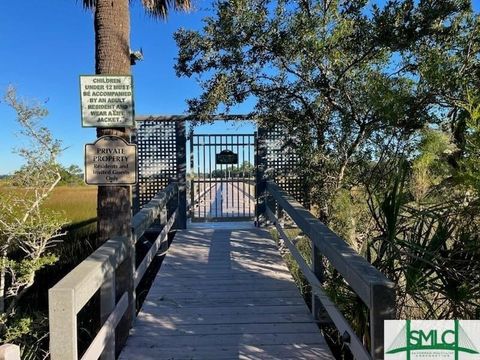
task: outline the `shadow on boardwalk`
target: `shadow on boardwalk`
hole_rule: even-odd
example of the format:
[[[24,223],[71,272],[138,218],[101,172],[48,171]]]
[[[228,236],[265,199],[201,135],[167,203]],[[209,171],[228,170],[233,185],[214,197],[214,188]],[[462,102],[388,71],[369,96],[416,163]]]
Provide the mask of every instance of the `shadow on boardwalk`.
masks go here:
[[[165,359],[331,359],[331,354],[276,247],[268,232],[245,224],[219,224],[212,228],[208,225],[199,225],[177,232],[175,239],[148,295],[120,358],[124,360]]]

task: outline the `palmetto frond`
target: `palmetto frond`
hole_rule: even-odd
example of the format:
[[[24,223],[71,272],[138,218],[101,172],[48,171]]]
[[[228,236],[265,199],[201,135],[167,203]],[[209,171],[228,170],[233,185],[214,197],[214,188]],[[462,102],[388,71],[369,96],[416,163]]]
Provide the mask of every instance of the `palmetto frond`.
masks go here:
[[[94,8],[96,3],[96,0],[84,0],[82,1],[84,8],[89,9]]]
[[[175,10],[183,11],[187,11],[191,9],[191,4],[190,0],[142,0],[142,3],[147,13],[155,17],[162,18],[166,18],[168,15],[168,11],[173,8]],[[83,0],[82,2],[84,7],[88,9],[94,8],[96,4],[96,0]]]
[[[168,10],[172,8],[175,10],[186,11],[190,10],[191,6],[190,0],[142,0],[143,5],[148,13],[155,17],[166,18],[168,14]]]

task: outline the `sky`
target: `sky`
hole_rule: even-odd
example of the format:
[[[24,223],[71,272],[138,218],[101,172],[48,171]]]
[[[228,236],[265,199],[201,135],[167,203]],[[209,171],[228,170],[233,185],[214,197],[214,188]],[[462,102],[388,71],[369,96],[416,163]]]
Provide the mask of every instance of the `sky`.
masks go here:
[[[61,163],[67,166],[73,163],[83,168],[84,144],[95,141],[95,129],[81,127],[80,109],[79,76],[94,74],[94,37],[92,12],[82,9],[81,0],[49,0],[9,1],[1,0],[0,5],[0,99],[9,85],[15,86],[19,95],[28,99],[36,99],[45,104],[50,113],[44,123],[63,144],[64,150],[60,158]],[[193,0],[194,8],[189,14],[172,12],[167,21],[155,20],[145,14],[138,1],[133,2],[131,14],[131,46],[133,50],[143,49],[145,60],[132,67],[134,86],[135,111],[137,115],[158,114],[184,114],[186,110],[186,100],[200,94],[200,88],[194,78],[177,78],[173,68],[178,51],[172,35],[179,28],[199,29],[202,25],[202,18],[211,13],[210,0]],[[0,144],[0,175],[11,173],[21,166],[20,158],[11,150],[22,145],[21,138],[15,135],[18,130],[13,111],[0,101],[0,118],[3,134]],[[234,124],[229,128],[221,121],[213,126],[196,129],[196,133],[252,132],[254,127],[249,123],[242,129],[238,129],[238,124]],[[236,109],[236,114],[249,112],[250,103]],[[474,0],[473,4],[477,12],[480,7],[480,0]]]
[[[27,1],[0,1],[0,93],[2,98],[8,85],[13,85],[20,96],[43,103],[49,109],[49,115],[43,122],[62,143],[65,149],[60,158],[60,162],[65,165],[75,164],[83,168],[84,144],[95,141],[95,129],[81,127],[80,112],[79,75],[95,74],[93,16],[91,11],[84,10],[80,0],[32,0]],[[194,10],[187,14],[171,12],[167,21],[155,20],[145,14],[138,1],[131,8],[131,46],[133,50],[143,48],[144,60],[132,67],[134,86],[135,111],[137,115],[156,114],[184,114],[186,110],[186,99],[200,94],[200,89],[195,79],[177,78],[173,68],[178,51],[172,34],[179,28],[199,29],[202,25],[201,19],[209,13],[209,1],[194,0]],[[0,146],[0,174],[9,174],[21,166],[21,158],[11,152],[22,145],[22,139],[15,135],[18,131],[14,112],[2,101],[0,105],[0,121],[4,130]],[[197,133],[224,133],[232,130],[223,121],[212,126],[196,129]],[[253,126],[249,123],[241,132],[253,131]],[[247,107],[238,111],[248,111]]]

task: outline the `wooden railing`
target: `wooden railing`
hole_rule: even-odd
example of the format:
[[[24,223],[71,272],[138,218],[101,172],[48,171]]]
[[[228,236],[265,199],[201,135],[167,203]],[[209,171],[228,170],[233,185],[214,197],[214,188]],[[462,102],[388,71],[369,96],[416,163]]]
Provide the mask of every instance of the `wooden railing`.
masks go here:
[[[266,200],[265,215],[275,226],[310,285],[312,289],[312,311],[317,319],[319,312],[326,312],[340,334],[344,342],[350,349],[355,359],[384,359],[384,319],[395,319],[395,297],[394,284],[355,251],[342,239],[325,226],[297,201],[281,189],[274,182],[268,181],[266,185]],[[327,258],[330,263],[338,272],[363,302],[369,310],[370,334],[370,354],[343,315],[328,297],[322,287],[323,277],[323,256]],[[302,232],[311,240],[312,250],[312,264],[309,266],[283,228],[278,219],[282,214],[284,210]]]
[[[85,360],[90,359],[115,359],[115,339],[126,339],[136,314],[135,297],[135,290],[159,249],[168,242],[168,234],[175,226],[175,222],[183,214],[179,214],[178,185],[174,182],[158,194],[141,210],[132,218],[132,231],[130,237],[120,237],[108,240],[105,243],[49,290],[49,309],[50,351],[52,360],[78,360],[77,314],[100,289],[100,301],[102,326],[81,359]],[[162,223],[163,228],[145,256],[136,267],[135,244],[156,220]]]
[[[10,344],[2,344],[4,345],[0,345],[0,360],[20,360],[20,348],[18,345]]]

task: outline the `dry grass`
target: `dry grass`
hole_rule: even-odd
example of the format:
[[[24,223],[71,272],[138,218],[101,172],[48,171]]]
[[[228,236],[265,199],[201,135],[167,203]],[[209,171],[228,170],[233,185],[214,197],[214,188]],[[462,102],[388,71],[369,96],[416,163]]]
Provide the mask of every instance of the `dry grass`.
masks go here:
[[[92,186],[59,186],[54,191],[51,196],[45,203],[46,208],[62,213],[69,223],[77,223],[96,217],[96,198],[97,188]],[[10,187],[3,180],[0,184],[0,193],[22,192],[26,190],[15,187]]]
[[[56,211],[63,212],[70,223],[75,223],[84,221],[96,217],[96,208],[97,200],[96,196],[97,192],[97,188],[92,186],[60,186],[55,189],[51,197],[47,201],[45,205],[48,208]]]

